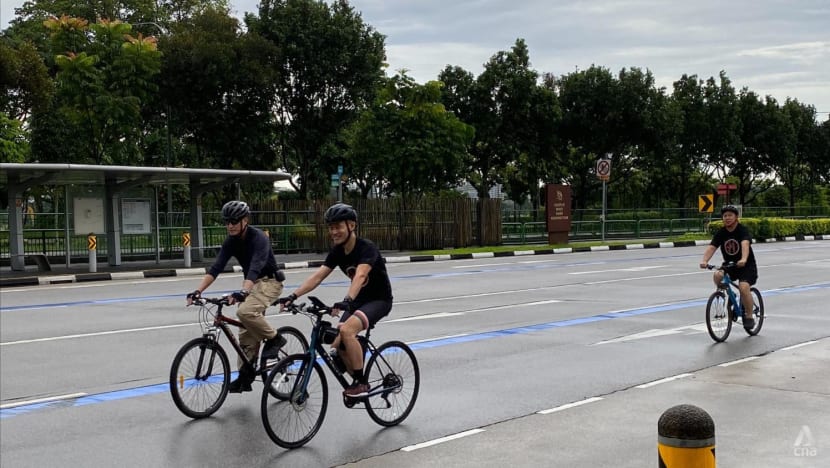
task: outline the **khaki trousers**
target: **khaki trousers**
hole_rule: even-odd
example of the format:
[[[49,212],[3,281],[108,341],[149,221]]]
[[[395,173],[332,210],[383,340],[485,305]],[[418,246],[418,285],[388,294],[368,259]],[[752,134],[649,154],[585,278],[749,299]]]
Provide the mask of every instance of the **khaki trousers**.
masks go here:
[[[240,345],[249,362],[258,356],[260,344],[263,340],[273,338],[277,333],[264,317],[265,312],[268,306],[281,296],[283,284],[275,279],[265,278],[256,282],[249,295],[238,307],[237,316],[246,329],[240,329],[239,336]],[[240,357],[238,363],[238,368],[242,367],[244,363]]]

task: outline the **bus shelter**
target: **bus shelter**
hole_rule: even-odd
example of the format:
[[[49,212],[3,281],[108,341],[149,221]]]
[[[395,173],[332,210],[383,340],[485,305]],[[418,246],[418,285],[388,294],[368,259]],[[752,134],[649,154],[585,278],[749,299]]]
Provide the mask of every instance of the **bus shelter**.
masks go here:
[[[155,167],[104,166],[71,164],[9,163],[0,163],[0,186],[6,189],[8,199],[9,259],[12,270],[24,271],[25,259],[23,227],[25,212],[25,193],[31,188],[45,185],[64,186],[66,213],[70,212],[69,203],[73,203],[73,219],[66,215],[64,229],[67,245],[70,232],[104,234],[107,241],[107,260],[110,266],[121,265],[121,235],[125,232],[147,231],[155,223],[155,233],[158,240],[158,222],[152,223],[148,218],[153,207],[158,207],[158,186],[187,185],[189,189],[191,244],[194,260],[201,260],[204,243],[201,200],[203,194],[227,185],[260,182],[273,182],[290,179],[290,175],[280,171],[260,171]],[[129,196],[139,187],[153,188],[154,199],[137,198]],[[66,264],[70,264],[70,252],[66,248]],[[159,258],[159,243],[156,241],[156,258]]]

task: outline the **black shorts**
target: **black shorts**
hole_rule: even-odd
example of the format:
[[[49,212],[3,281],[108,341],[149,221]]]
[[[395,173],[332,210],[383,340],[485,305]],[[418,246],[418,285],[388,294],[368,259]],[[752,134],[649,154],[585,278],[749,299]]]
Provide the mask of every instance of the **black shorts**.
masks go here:
[[[340,324],[344,323],[347,319],[353,315],[358,316],[363,323],[363,329],[365,330],[373,327],[377,322],[390,313],[392,306],[392,301],[375,300],[354,307],[354,310],[341,316]]]
[[[758,274],[756,265],[747,265],[746,267],[740,268],[735,267],[728,272],[731,279],[741,282],[747,282],[751,285],[753,285],[757,282]]]

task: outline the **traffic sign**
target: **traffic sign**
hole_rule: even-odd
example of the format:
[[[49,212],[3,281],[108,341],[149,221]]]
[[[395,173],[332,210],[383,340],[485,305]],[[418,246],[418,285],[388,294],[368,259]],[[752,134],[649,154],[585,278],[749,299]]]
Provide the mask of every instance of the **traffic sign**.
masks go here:
[[[97,247],[97,239],[95,235],[91,233],[88,236],[88,250],[91,251],[95,251]]]
[[[721,183],[717,185],[717,193],[720,195],[728,195],[730,191],[733,191],[737,189],[737,185],[735,184],[731,184]]]
[[[185,232],[183,233],[182,234],[182,242],[183,246],[190,246],[191,244],[190,232]]]
[[[596,171],[598,178],[605,181],[609,180],[610,176],[611,168],[611,161],[607,159],[601,159],[597,161],[596,167]]]
[[[699,195],[699,212],[703,212],[712,213],[714,206],[714,195],[710,194]]]

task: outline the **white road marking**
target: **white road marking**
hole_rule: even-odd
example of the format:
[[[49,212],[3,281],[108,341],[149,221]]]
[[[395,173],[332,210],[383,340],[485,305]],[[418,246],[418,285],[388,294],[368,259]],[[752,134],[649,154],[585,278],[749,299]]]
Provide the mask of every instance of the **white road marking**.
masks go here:
[[[724,363],[717,365],[720,367],[727,367],[738,364],[746,362],[752,361],[759,358],[759,356],[751,356],[749,357],[732,361]]]
[[[410,321],[437,318],[443,318],[464,315],[470,313],[493,311],[498,310],[511,309],[562,302],[558,300],[547,300],[545,301],[539,301],[524,303],[475,309],[455,312],[442,312],[431,314],[422,315],[390,320],[384,320],[384,323],[388,323]]]
[[[592,397],[583,400],[566,404],[556,407],[544,410],[538,411],[537,414],[545,415],[548,414],[568,409],[590,403],[603,400],[603,397]]]
[[[658,265],[656,266],[644,266],[628,268],[618,269],[598,270],[592,271],[570,272],[567,274],[572,275],[595,274],[601,273],[620,272],[636,272],[645,271],[651,269],[662,268],[666,265]]]
[[[429,447],[435,445],[457,439],[473,435],[484,432],[484,429],[474,429],[452,435],[417,444],[404,447],[399,450],[403,451],[408,452],[423,448]]]
[[[49,397],[38,399],[22,401],[0,405],[0,409],[5,409],[34,404],[63,400],[73,399],[85,396],[88,394],[86,393],[73,393],[64,395]]]
[[[646,331],[608,340],[601,341],[593,344],[597,345],[630,341],[684,333],[693,334],[706,331],[705,324],[701,323],[695,325],[678,327],[669,329],[651,329]]]
[[[182,324],[161,326],[137,328],[131,329],[114,330],[83,334],[68,335],[53,337],[41,338],[0,343],[0,346],[9,346],[14,345],[35,343],[40,342],[55,341],[78,338],[84,338],[108,335],[157,330],[196,326],[198,323],[189,323],[187,324]]]
[[[651,382],[644,384],[636,386],[636,388],[641,389],[649,388],[650,387],[669,382],[679,379],[694,375],[691,373],[684,373],[678,375],[669,377]]]
[[[813,344],[817,342],[817,340],[811,340],[813,341],[809,341],[802,343],[796,344],[788,347],[782,348],[780,349],[783,350],[790,350],[794,349]]]

